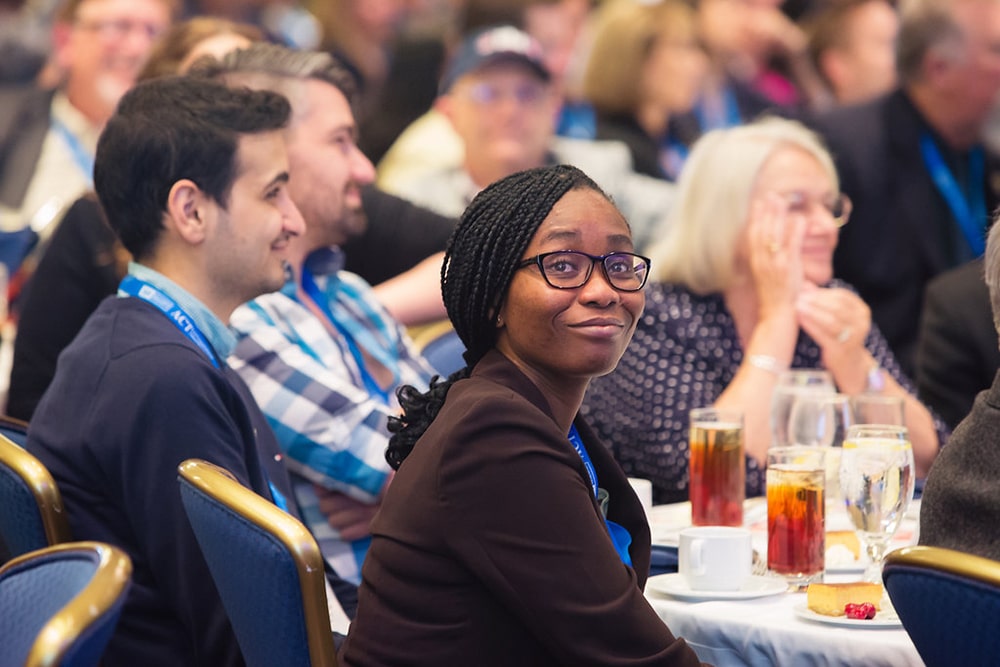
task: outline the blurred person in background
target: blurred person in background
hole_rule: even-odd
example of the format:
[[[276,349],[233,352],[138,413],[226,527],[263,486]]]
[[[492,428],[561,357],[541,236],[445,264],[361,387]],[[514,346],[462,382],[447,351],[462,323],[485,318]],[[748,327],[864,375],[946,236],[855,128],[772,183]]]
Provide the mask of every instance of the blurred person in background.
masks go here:
[[[55,229],[67,206],[92,187],[93,158],[98,136],[122,95],[131,88],[158,39],[169,26],[178,8],[177,0],[67,0],[58,9],[52,31],[52,63],[61,80],[57,88],[47,89],[30,84],[0,90],[0,230],[10,232],[25,230],[21,251],[4,258],[12,275],[40,235],[44,241]]]
[[[441,82],[442,93],[435,105],[461,139],[464,146],[464,160],[461,164],[410,169],[410,174],[380,180],[380,185],[389,191],[445,215],[458,216],[481,188],[514,172],[556,163],[572,164],[586,170],[610,194],[631,222],[635,243],[641,250],[657,233],[672,196],[671,184],[633,172],[627,148],[619,142],[598,142],[555,137],[555,126],[560,100],[538,41],[510,25],[483,29],[467,36],[450,62]]]
[[[687,147],[669,138],[669,122],[673,116],[691,111],[703,88],[708,62],[697,35],[696,16],[690,6],[680,0],[669,0],[654,4],[644,4],[628,0],[615,0],[602,7],[595,23],[584,83],[585,95],[597,112],[597,140],[619,140],[629,147],[634,170],[649,176],[673,180],[679,172]]]
[[[356,78],[360,96],[358,106],[359,118],[363,118],[373,109],[388,75],[392,50],[402,24],[411,10],[412,0],[319,0],[309,5],[312,12],[317,18],[322,30],[321,48],[333,54],[351,70]]]
[[[847,105],[865,102],[889,92],[895,87],[897,81],[895,52],[899,23],[898,13],[888,0],[832,0],[805,19],[809,54],[814,67],[827,87],[829,97],[821,106]]]
[[[835,159],[843,190],[854,203],[854,223],[844,229],[834,257],[835,274],[858,290],[904,369],[912,376],[925,286],[935,275],[981,256],[990,214],[1000,202],[1000,163],[983,143],[984,128],[1000,91],[1000,0],[910,0],[902,5],[897,57],[900,84],[894,90],[867,103],[832,109],[809,121],[824,138]]]
[[[916,379],[920,399],[939,413],[952,430],[971,412],[977,393],[989,388],[1000,366],[1000,350],[991,312],[989,291],[984,278],[984,263],[981,257],[968,263],[941,273],[928,283],[925,294],[916,354]]]
[[[51,47],[48,21],[42,10],[27,0],[1,0],[0,5],[0,86],[26,84],[34,81],[44,67]]]
[[[591,6],[586,0],[467,0],[459,14],[454,34],[449,36],[448,56],[435,81],[434,100],[443,92],[438,85],[447,65],[468,35],[484,29],[501,25],[510,25],[523,30],[533,37],[541,46],[552,89],[559,100],[555,131],[563,137],[590,139],[596,132],[593,110],[582,98],[579,81],[585,57],[580,53]],[[378,183],[393,183],[429,169],[453,167],[461,164],[465,147],[450,123],[435,107],[418,118],[402,132],[378,163]]]
[[[850,203],[840,192],[833,162],[817,136],[796,121],[774,118],[707,134],[695,145],[679,181],[677,197],[662,244],[650,250],[654,277],[646,289],[646,307],[632,342],[613,373],[593,380],[582,410],[629,475],[651,479],[656,503],[677,502],[688,498],[689,410],[710,405],[744,412],[747,496],[764,493],[765,456],[771,440],[769,422],[771,397],[781,372],[790,368],[823,368],[830,372],[839,392],[854,395],[869,391],[902,397],[919,477],[924,477],[948,431],[915,397],[914,385],[901,371],[864,302],[849,286],[833,278],[832,259],[841,227],[848,222]]]

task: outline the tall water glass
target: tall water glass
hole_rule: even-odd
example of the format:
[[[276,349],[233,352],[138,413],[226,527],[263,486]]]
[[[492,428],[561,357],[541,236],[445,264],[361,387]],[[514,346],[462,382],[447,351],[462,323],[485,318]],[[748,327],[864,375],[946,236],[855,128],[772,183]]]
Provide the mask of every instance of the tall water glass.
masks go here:
[[[899,396],[891,396],[874,393],[858,395],[852,398],[855,421],[858,424],[883,424],[905,426],[904,405],[904,399]]]
[[[788,433],[788,425],[794,403],[798,397],[819,394],[831,394],[836,392],[831,374],[827,371],[815,369],[796,369],[783,372],[780,376],[773,392],[770,411],[771,447],[789,446],[794,444]]]
[[[913,497],[915,480],[914,458],[906,427],[891,425],[859,425],[851,426],[843,446],[840,473],[840,485],[847,511],[868,554],[870,564],[865,574],[866,581],[880,582],[882,562],[889,542],[897,530]]]
[[[711,408],[701,408],[690,411],[690,435],[689,490],[692,509],[692,524],[697,525],[712,525],[743,526],[743,504],[745,497],[745,456],[743,426],[743,415],[740,411]]]
[[[842,445],[850,426],[854,424],[854,411],[851,397],[843,393],[823,394],[822,393],[798,396],[793,405],[789,422],[788,431],[794,445],[825,447],[825,492],[827,504],[842,504],[839,485],[839,473]]]
[[[768,537],[767,557],[769,570],[786,578],[790,583],[801,585],[820,580],[825,567],[825,448],[800,447],[769,448],[767,455],[766,483],[767,489]]]

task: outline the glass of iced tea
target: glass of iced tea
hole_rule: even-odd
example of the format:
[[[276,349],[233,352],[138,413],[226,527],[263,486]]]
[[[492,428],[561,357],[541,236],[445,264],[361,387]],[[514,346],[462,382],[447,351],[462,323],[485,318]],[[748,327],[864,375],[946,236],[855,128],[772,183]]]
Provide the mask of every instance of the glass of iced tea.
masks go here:
[[[694,525],[743,526],[743,504],[745,497],[745,458],[743,436],[743,416],[740,411],[711,408],[701,408],[690,411],[690,435],[689,490],[692,509],[692,521]]]
[[[822,578],[825,561],[825,510],[824,491],[826,474],[823,448],[795,446],[770,449],[767,454],[766,486],[768,519],[768,569],[786,578],[791,584],[804,585]]]

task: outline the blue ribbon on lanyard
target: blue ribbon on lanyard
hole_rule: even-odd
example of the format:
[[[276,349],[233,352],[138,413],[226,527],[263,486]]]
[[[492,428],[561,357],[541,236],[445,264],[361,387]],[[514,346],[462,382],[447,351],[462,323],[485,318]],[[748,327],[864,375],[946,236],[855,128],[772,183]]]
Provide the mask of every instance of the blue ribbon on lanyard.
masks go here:
[[[122,281],[119,287],[120,292],[143,300],[157,308],[188,338],[205,353],[215,368],[221,368],[220,363],[212,347],[193,321],[180,306],[164,293],[154,286],[131,275],[127,275]],[[268,483],[275,505],[289,513],[289,508],[286,498],[269,479]]]
[[[937,189],[944,198],[954,218],[958,224],[975,257],[981,256],[985,249],[984,231],[987,220],[985,193],[985,158],[983,149],[977,146],[969,153],[968,172],[969,184],[967,197],[944,160],[930,133],[924,133],[921,138],[920,145],[923,160]]]
[[[613,545],[621,560],[626,566],[633,566],[628,549],[632,541],[631,535],[625,528],[615,522],[608,520],[605,515],[604,520]],[[595,499],[599,497],[599,490],[596,472],[576,427],[573,424],[568,435],[568,439],[582,460],[590,481]]]
[[[139,279],[132,275],[127,275],[120,284],[119,291],[129,296],[140,298],[163,312],[172,323],[189,339],[205,353],[215,368],[221,368],[220,363],[212,347],[193,321],[180,306],[159,289],[148,283]]]
[[[71,152],[73,160],[86,176],[89,186],[93,187],[94,156],[87,150],[83,146],[77,136],[73,134],[65,124],[56,118],[52,118],[51,123],[51,127],[63,140]]]
[[[367,369],[364,358],[352,335],[337,321],[329,307],[325,294],[320,290],[307,266],[302,266],[302,287],[305,292],[321,310],[328,320],[344,338],[359,370],[365,387],[369,394],[379,398],[384,405],[389,405],[390,397],[388,391],[381,387]]]

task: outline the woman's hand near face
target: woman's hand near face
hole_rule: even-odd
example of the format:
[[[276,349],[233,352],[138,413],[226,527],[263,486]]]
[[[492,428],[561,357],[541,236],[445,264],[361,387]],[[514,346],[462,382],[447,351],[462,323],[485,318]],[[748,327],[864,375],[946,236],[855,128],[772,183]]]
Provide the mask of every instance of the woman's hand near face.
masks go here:
[[[824,366],[831,372],[837,385],[842,392],[854,394],[864,390],[868,373],[874,360],[865,347],[865,342],[871,327],[871,312],[866,303],[856,294],[845,288],[823,288],[807,283],[800,294],[796,304],[799,325],[820,347]]]
[[[772,389],[777,380],[777,369],[790,366],[799,329],[795,305],[803,285],[802,245],[805,226],[803,216],[789,216],[786,201],[774,193],[753,201],[745,239],[745,249],[752,285],[743,279],[725,297],[743,341],[744,360],[735,376],[715,402],[716,407],[741,409],[745,416],[745,444],[747,452],[763,464],[770,443],[769,410]]]
[[[805,225],[800,216],[789,216],[786,202],[778,195],[773,193],[753,201],[748,229],[749,262],[758,300],[758,321],[763,321],[775,313],[794,307],[803,283],[803,272],[801,251]]]

